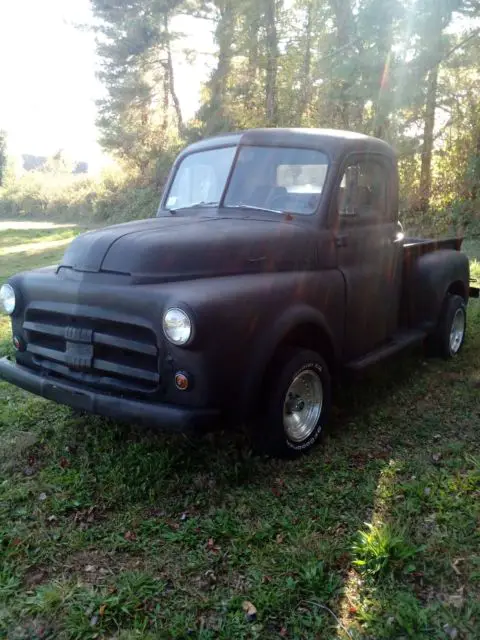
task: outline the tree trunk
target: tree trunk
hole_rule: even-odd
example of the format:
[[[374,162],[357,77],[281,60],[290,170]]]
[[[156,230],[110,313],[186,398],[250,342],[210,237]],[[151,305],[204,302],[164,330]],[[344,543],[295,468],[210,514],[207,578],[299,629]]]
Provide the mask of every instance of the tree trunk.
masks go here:
[[[206,134],[211,134],[224,130],[228,122],[228,118],[225,108],[225,100],[227,92],[227,82],[230,71],[233,54],[233,44],[235,29],[235,11],[234,0],[218,0],[215,3],[219,12],[219,17],[217,26],[215,32],[215,39],[218,45],[219,50],[217,67],[213,73],[209,82],[210,98],[207,108],[205,109],[206,117]]]
[[[162,118],[161,129],[163,140],[165,140],[168,128],[169,118],[169,100],[170,88],[168,74],[168,64],[164,63],[163,66],[163,83],[162,97],[163,111]]]
[[[248,31],[248,60],[246,84],[246,92],[247,108],[252,107],[249,103],[255,94],[257,82],[257,75],[259,63],[259,42],[258,35],[260,23],[260,19],[258,13],[258,5],[254,5],[255,15],[252,16]]]
[[[270,126],[276,126],[278,115],[277,92],[277,83],[278,61],[279,54],[278,49],[277,16],[277,0],[266,0],[265,11],[266,51],[266,70],[265,93],[266,123]]]
[[[428,73],[427,84],[427,89],[423,142],[421,160],[420,195],[420,209],[424,211],[428,209],[431,194],[432,172],[432,163],[434,140],[435,116],[437,100],[439,65],[437,65]]]
[[[169,92],[173,102],[177,120],[179,133],[182,138],[184,136],[185,130],[181,108],[177,93],[176,94],[175,84],[173,62],[170,43],[169,20],[168,14],[165,12],[164,19],[164,26],[166,41],[167,64],[168,78]]]
[[[470,196],[470,200],[475,201],[478,199],[480,190],[480,110],[476,109],[477,114],[473,146],[474,152],[470,161],[473,165],[470,178],[471,183]]]
[[[339,50],[345,49],[345,55],[348,55],[348,46],[353,43],[355,31],[355,22],[352,7],[351,0],[329,0],[334,14],[336,34],[336,48]],[[352,86],[352,82],[345,80],[341,82],[341,93],[339,102],[337,106],[343,127],[349,129],[354,126],[353,121],[356,117],[352,117],[353,105],[350,105],[349,96],[347,95],[348,89]]]
[[[312,54],[311,49],[312,33],[313,11],[313,1],[308,6],[304,25],[305,33],[305,50],[302,68],[301,88],[299,104],[298,119],[298,125],[301,127],[303,116],[309,105],[311,97],[311,70]]]

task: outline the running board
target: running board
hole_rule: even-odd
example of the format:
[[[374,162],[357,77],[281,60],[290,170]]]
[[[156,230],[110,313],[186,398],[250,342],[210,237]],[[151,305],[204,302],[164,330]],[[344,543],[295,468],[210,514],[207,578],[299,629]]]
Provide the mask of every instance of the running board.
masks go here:
[[[396,334],[389,342],[359,358],[346,364],[346,369],[353,371],[361,371],[407,348],[423,342],[427,336],[426,332],[419,330],[412,330]]]

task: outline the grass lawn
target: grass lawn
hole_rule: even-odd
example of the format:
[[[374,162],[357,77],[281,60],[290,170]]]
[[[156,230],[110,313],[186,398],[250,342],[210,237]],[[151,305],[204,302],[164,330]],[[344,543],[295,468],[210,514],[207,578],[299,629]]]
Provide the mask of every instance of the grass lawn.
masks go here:
[[[206,639],[277,638],[404,638],[471,639],[480,635],[480,303],[471,302],[468,342],[461,356],[453,362],[426,361],[417,353],[389,362],[348,387],[337,398],[330,433],[312,455],[295,462],[266,461],[252,456],[242,435],[217,434],[199,439],[156,435],[93,417],[84,417],[0,382],[0,638],[16,639],[65,638],[197,638]],[[60,244],[78,232],[73,228],[27,229],[4,228],[0,233],[0,276],[54,262],[64,249]],[[0,353],[11,352],[9,322],[0,320]],[[466,250],[480,258],[480,244],[469,243]]]

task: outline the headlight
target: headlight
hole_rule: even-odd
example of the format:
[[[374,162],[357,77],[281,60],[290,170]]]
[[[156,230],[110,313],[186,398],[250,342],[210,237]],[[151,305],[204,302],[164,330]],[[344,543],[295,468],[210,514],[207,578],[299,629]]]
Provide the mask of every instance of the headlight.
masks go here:
[[[8,284],[3,284],[0,289],[0,302],[4,312],[9,315],[13,314],[16,305],[16,301],[15,292],[12,286]]]
[[[163,318],[163,331],[168,340],[172,343],[179,346],[185,345],[191,338],[193,329],[192,322],[187,313],[180,309],[176,308],[171,308],[166,311]]]

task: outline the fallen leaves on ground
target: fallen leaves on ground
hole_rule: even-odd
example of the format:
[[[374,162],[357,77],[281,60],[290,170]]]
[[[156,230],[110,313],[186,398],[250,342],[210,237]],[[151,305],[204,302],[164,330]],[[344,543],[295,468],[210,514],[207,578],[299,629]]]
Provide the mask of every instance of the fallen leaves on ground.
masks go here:
[[[255,620],[256,620],[257,614],[257,610],[255,606],[249,601],[244,601],[242,605],[242,608],[245,613],[245,618],[246,616],[247,621],[251,622]]]

